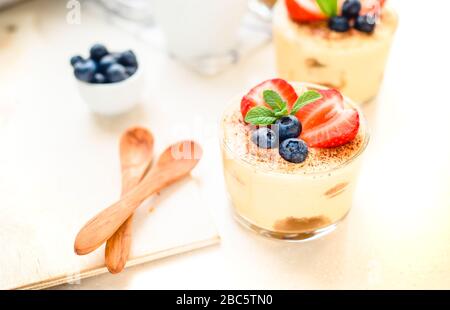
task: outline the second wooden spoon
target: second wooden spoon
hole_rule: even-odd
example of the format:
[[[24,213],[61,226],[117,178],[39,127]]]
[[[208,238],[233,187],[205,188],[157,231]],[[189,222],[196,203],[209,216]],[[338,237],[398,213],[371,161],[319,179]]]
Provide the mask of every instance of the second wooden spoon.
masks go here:
[[[196,166],[202,155],[202,149],[198,143],[191,141],[181,141],[167,148],[160,157],[155,167],[146,175],[142,181],[120,200],[100,213],[85,224],[78,234],[75,241],[74,248],[75,252],[79,255],[85,255],[95,250],[103,243],[112,236],[141,203],[145,199],[154,193],[175,182],[188,174]]]
[[[122,196],[124,196],[142,180],[150,166],[153,156],[154,137],[147,129],[136,127],[128,130],[122,135],[120,143],[120,155],[122,178]],[[107,241],[105,251],[105,262],[106,266],[111,273],[117,273],[123,270],[128,258],[131,244],[133,215],[131,215]]]

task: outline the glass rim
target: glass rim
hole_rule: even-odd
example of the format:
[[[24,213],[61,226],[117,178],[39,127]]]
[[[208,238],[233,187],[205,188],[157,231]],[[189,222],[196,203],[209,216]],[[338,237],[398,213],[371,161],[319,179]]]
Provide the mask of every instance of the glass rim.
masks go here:
[[[364,127],[364,135],[362,145],[357,152],[347,160],[334,167],[321,171],[303,172],[299,169],[299,173],[288,173],[284,171],[265,167],[259,167],[255,165],[247,159],[233,151],[225,141],[223,120],[228,111],[235,106],[239,106],[235,103],[240,101],[241,96],[231,100],[232,103],[227,105],[227,106],[220,118],[219,133],[221,146],[234,156],[232,158],[254,169],[265,173],[278,175],[298,177],[299,176],[313,176],[327,174],[341,169],[349,165],[357,159],[361,157],[368,145],[370,140],[370,133],[367,120],[360,106],[354,101],[343,95],[344,103],[347,104],[358,111],[360,123],[360,127],[359,130]],[[317,84],[305,82],[287,82],[295,88],[306,87],[324,90],[331,88]]]

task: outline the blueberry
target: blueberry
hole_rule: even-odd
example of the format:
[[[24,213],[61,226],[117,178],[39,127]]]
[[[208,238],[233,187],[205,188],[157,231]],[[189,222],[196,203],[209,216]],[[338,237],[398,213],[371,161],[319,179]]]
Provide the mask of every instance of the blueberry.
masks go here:
[[[363,15],[357,17],[354,24],[354,28],[362,32],[368,33],[372,33],[374,30],[376,24],[375,19],[374,17],[367,15]]]
[[[138,66],[128,66],[125,68],[128,75],[131,76],[136,72],[138,68],[136,67]]]
[[[107,70],[111,65],[116,63],[116,58],[112,55],[104,55],[106,56],[102,57],[99,63],[99,71],[103,73],[106,73]]]
[[[346,17],[342,16],[333,16],[335,17],[331,17],[328,22],[328,27],[332,30],[336,31],[337,32],[345,32],[349,30],[350,28],[349,20]]]
[[[266,127],[260,127],[252,133],[252,137],[251,138],[252,142],[256,144],[258,147],[268,149],[277,147],[278,142],[278,138],[276,133],[273,130]]]
[[[359,0],[345,0],[342,6],[342,15],[348,18],[349,19],[355,18],[358,16],[361,9],[361,4]]]
[[[106,74],[106,78],[107,78],[109,82],[113,83],[122,81],[128,78],[128,74],[126,72],[125,67],[120,64],[114,63],[116,64],[113,64],[107,69]]]
[[[290,116],[285,116],[276,121],[275,125],[276,125],[278,130],[279,136],[279,141],[283,141],[290,138],[296,138],[300,135],[302,127],[300,122],[299,121],[296,116],[288,115]]]
[[[88,60],[76,63],[74,67],[74,73],[77,79],[82,80],[80,81],[90,82],[93,78],[97,68],[96,64],[93,60],[89,59]]]
[[[104,56],[108,54],[108,51],[104,45],[100,44],[95,44],[91,47],[90,52],[90,56],[93,60],[98,61]]]
[[[118,61],[118,62],[124,66],[137,66],[137,61],[136,56],[133,51],[129,50],[120,54]]]
[[[308,148],[306,144],[303,140],[295,138],[291,138],[284,141],[280,144],[279,151],[280,156],[287,161],[294,163],[302,163],[306,158],[308,154]]]
[[[71,56],[70,62],[73,67],[76,63],[84,61],[84,60],[81,56],[77,55],[72,57]]]
[[[107,82],[106,78],[103,74],[99,73],[96,73],[93,78],[92,81],[92,83],[99,84],[103,84]]]

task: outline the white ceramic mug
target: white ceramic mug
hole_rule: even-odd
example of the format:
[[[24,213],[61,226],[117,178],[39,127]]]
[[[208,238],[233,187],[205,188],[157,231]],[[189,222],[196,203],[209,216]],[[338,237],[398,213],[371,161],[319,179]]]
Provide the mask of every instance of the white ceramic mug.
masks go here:
[[[223,56],[232,51],[236,47],[237,41],[237,33],[248,5],[248,0],[152,0],[154,5],[153,9],[154,17],[156,22],[165,34],[168,52],[177,58],[187,62],[194,61],[194,62],[206,57]]]

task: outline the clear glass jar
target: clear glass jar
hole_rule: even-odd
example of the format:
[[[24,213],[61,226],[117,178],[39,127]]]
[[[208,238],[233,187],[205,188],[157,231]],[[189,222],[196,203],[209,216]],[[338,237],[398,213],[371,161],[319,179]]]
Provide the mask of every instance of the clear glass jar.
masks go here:
[[[345,97],[345,105],[356,108],[360,116],[360,133],[363,138],[359,148],[352,153],[349,159],[335,167],[321,171],[307,172],[300,169],[290,173],[265,165],[261,165],[234,151],[225,135],[224,118],[239,109],[239,100],[234,100],[226,110],[221,122],[221,146],[225,181],[229,196],[232,203],[236,219],[245,226],[263,235],[274,238],[292,240],[307,240],[324,234],[334,229],[338,222],[346,216],[351,207],[361,163],[361,156],[364,152],[369,141],[369,135],[366,121],[360,109],[355,103]],[[312,88],[324,88],[313,84],[291,83],[297,90],[305,87]]]

